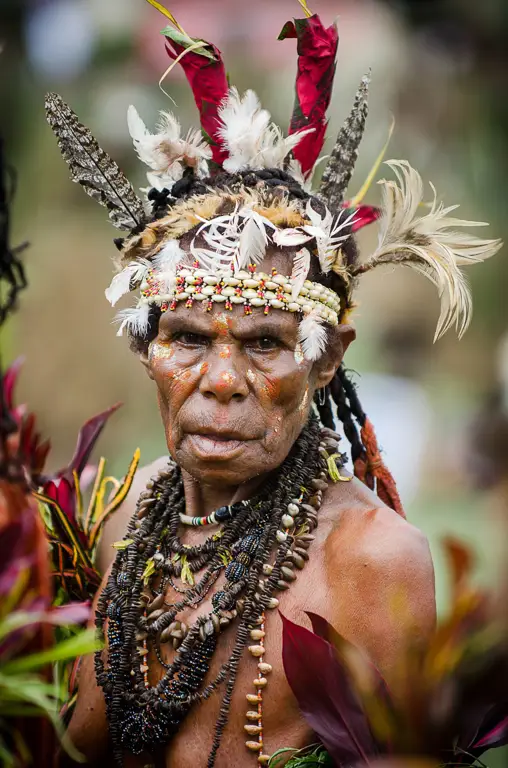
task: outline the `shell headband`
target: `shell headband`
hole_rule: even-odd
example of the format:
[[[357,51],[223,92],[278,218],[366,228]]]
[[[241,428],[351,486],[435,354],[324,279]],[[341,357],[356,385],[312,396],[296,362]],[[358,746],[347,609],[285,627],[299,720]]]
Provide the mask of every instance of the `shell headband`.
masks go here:
[[[112,306],[129,291],[141,291],[135,307],[119,312],[120,330],[143,337],[147,332],[151,304],[169,312],[183,302],[188,309],[198,304],[210,311],[216,303],[227,309],[241,303],[248,315],[253,309],[293,311],[299,318],[299,337],[306,359],[317,360],[326,347],[326,325],[336,325],[352,305],[352,291],[357,277],[382,264],[398,264],[416,269],[435,284],[441,300],[441,312],[436,332],[436,339],[454,325],[462,336],[473,312],[470,292],[461,268],[490,258],[502,246],[499,240],[481,239],[456,230],[485,225],[449,216],[458,206],[444,207],[433,189],[433,201],[425,207],[422,177],[405,161],[386,162],[396,180],[381,180],[383,202],[380,210],[361,204],[369,185],[349,201],[347,195],[367,117],[369,76],[363,78],[350,114],[340,131],[317,190],[312,191],[313,172],[324,143],[338,41],[336,25],[326,28],[315,14],[286,24],[279,39],[296,38],[298,47],[296,101],[287,138],[275,124],[252,90],[241,96],[235,88],[229,88],[220,51],[211,44],[188,37],[159,3],[173,25],[163,30],[169,57],[181,64],[190,83],[201,118],[201,131],[190,131],[185,137],[175,116],[163,112],[156,132],[152,135],[132,105],[128,112],[128,125],[138,157],[149,167],[147,200],[143,202],[121,171],[58,95],[50,93],[46,99],[47,117],[75,182],[108,210],[113,225],[130,233],[118,241],[117,272],[105,294]],[[353,232],[380,218],[379,243],[374,253],[364,262],[349,264],[344,251]],[[291,247],[294,261],[289,275],[266,274],[258,270],[268,247]],[[337,292],[307,278],[314,263],[314,271],[330,277],[339,288]],[[369,176],[371,180],[383,160],[382,152]]]

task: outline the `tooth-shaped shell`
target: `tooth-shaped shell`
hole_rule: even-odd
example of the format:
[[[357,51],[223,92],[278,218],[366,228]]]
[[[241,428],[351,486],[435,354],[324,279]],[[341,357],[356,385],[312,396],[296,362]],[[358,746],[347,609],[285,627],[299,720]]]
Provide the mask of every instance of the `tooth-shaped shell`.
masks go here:
[[[253,640],[260,640],[264,638],[266,633],[263,630],[259,629],[255,629],[251,630],[250,635]]]
[[[259,677],[261,678],[256,678],[253,682],[254,685],[259,688],[265,688],[268,682],[266,678],[264,677]]]
[[[245,726],[244,724],[244,730],[250,735],[257,735],[262,732],[262,727],[257,725],[250,724],[246,724]]]
[[[259,751],[261,750],[263,745],[262,742],[254,741],[246,741],[245,744],[248,749],[252,751]]]
[[[253,645],[248,647],[249,652],[253,655],[253,656],[258,657],[262,656],[265,652],[265,648],[261,645]]]
[[[259,696],[256,694],[247,694],[246,697],[247,701],[251,704],[254,704],[259,702]]]

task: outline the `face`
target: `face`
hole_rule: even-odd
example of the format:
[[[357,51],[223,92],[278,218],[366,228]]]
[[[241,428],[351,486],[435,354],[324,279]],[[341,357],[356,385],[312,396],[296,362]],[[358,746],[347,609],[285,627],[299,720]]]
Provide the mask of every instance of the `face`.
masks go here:
[[[161,316],[157,338],[151,343],[145,363],[149,374],[157,385],[158,399],[169,451],[180,466],[198,480],[210,484],[238,485],[275,469],[283,462],[307,420],[315,391],[329,382],[342,358],[345,348],[353,336],[353,331],[343,326],[330,332],[329,350],[317,364],[304,360],[297,338],[298,323],[295,315],[275,309],[265,316],[262,308],[253,308],[252,315],[246,316],[242,304],[227,312],[218,308],[206,313],[200,303],[188,310],[181,302],[174,311],[167,311]],[[273,266],[287,275],[290,270],[290,259],[283,254],[274,254],[258,268],[266,272]]]

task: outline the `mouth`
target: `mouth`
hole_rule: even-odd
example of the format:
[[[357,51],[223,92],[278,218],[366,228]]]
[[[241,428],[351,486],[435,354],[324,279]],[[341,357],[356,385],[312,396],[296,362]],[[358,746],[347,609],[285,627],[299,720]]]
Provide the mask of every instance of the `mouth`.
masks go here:
[[[215,432],[189,433],[187,436],[192,446],[194,452],[200,460],[206,460],[210,461],[217,460],[230,460],[240,454],[245,447],[246,443],[250,442],[252,438],[246,438],[234,432],[229,433]]]

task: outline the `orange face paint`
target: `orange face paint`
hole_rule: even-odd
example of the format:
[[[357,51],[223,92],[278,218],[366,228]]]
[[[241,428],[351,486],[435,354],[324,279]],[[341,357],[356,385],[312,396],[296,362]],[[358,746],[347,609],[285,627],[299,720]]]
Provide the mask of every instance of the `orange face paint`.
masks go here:
[[[223,347],[219,353],[219,356],[223,359],[227,359],[231,357],[231,348],[228,344],[227,346]]]

